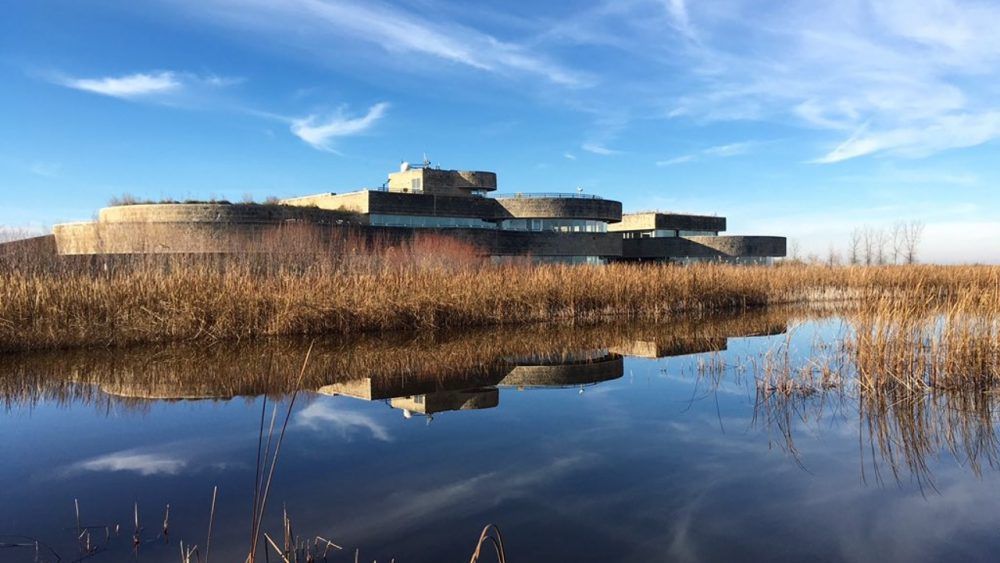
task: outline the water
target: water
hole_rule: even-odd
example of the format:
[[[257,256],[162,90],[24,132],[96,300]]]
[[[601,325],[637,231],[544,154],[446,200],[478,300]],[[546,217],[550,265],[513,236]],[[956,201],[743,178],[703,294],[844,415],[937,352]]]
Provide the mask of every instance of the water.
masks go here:
[[[1000,547],[1000,488],[991,461],[996,445],[991,413],[957,411],[953,397],[926,398],[916,410],[869,408],[848,391],[761,402],[754,381],[765,355],[787,351],[800,363],[847,330],[837,317],[779,311],[731,318],[684,318],[657,327],[636,326],[513,329],[317,343],[282,446],[263,530],[278,538],[283,505],[301,537],[322,536],[348,548],[330,560],[353,561],[355,547],[366,561],[467,561],[485,523],[501,527],[509,561],[796,560],[986,560]],[[179,561],[179,540],[204,548],[212,489],[219,487],[211,560],[236,562],[245,558],[262,406],[279,405],[278,425],[285,412],[288,382],[296,380],[308,342],[279,341],[202,348],[177,346],[16,356],[2,364],[5,407],[0,416],[0,534],[37,537],[69,561],[79,556],[73,499],[79,499],[83,525],[122,527],[95,561],[130,557],[135,502],[144,528],[139,561]],[[0,549],[1,561],[33,561],[31,549]],[[157,538],[168,502],[170,527],[167,541]],[[93,531],[92,543],[104,545],[104,531]]]

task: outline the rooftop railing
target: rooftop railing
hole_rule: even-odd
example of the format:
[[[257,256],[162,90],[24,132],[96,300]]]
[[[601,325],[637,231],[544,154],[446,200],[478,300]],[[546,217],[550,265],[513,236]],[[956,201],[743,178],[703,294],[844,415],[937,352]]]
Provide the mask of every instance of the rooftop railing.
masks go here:
[[[563,199],[580,199],[603,200],[603,197],[591,194],[575,193],[561,193],[551,192],[547,193],[529,192],[519,192],[515,193],[499,193],[492,196],[496,199],[539,199],[543,198],[548,199],[552,198]]]

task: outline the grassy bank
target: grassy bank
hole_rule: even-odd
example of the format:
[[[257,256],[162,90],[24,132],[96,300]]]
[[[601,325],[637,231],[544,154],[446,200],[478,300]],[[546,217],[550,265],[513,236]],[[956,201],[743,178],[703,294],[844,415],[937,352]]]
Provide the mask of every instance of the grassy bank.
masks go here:
[[[793,302],[842,299],[872,301],[903,296],[916,303],[962,296],[994,295],[982,303],[996,307],[1000,268],[921,266],[827,268],[818,266],[752,267],[707,266],[681,267],[615,264],[602,267],[512,264],[494,265],[477,257],[476,250],[442,237],[424,237],[389,247],[365,248],[360,241],[339,241],[339,246],[306,253],[256,252],[232,255],[39,258],[27,254],[0,258],[0,351],[187,340],[207,341],[287,334],[346,334],[370,331],[467,327],[556,320],[594,320],[604,318],[661,319],[682,311],[735,309]]]

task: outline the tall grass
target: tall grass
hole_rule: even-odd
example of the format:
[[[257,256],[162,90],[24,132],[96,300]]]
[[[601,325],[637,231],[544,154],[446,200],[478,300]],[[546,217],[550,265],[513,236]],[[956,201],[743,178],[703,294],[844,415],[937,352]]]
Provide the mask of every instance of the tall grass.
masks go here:
[[[433,329],[563,320],[579,321],[611,318],[659,320],[682,311],[737,309],[781,303],[822,300],[904,298],[927,301],[997,290],[1000,268],[921,266],[870,268],[688,266],[684,267],[614,264],[602,267],[489,263],[475,247],[444,236],[425,235],[406,240],[373,241],[364,237],[315,237],[307,230],[281,229],[255,241],[260,247],[224,255],[144,255],[40,258],[24,254],[0,257],[0,352],[79,346],[101,346],[184,340],[212,341],[285,334],[342,334],[403,329]]]

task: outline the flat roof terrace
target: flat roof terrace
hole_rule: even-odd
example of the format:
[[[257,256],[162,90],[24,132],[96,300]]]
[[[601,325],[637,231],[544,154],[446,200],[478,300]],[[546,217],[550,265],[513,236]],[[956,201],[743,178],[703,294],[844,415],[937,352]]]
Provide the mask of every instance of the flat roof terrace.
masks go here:
[[[608,227],[609,232],[645,231],[657,230],[709,231],[718,232],[726,231],[726,218],[717,216],[654,212],[643,212],[622,214],[621,222]]]
[[[327,193],[281,200],[282,205],[317,207],[321,209],[348,211],[364,215],[400,215],[477,218],[486,221],[501,221],[507,219],[573,219],[602,221],[612,223],[622,219],[622,206],[620,202],[586,194],[532,193],[504,194],[493,197],[478,197],[443,195],[426,193],[406,193],[378,190],[364,190],[341,194]]]

